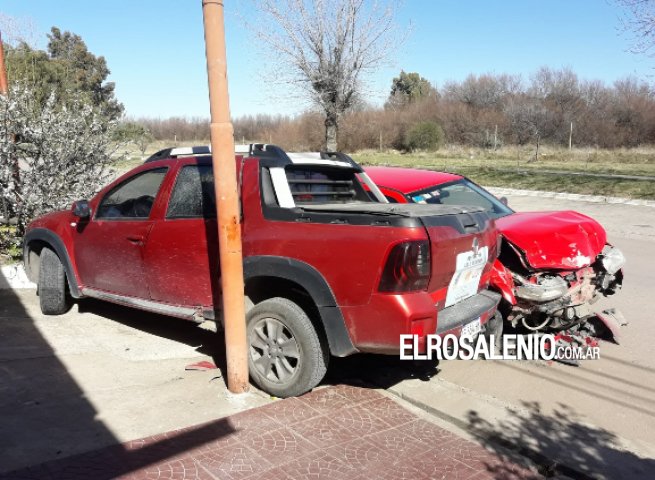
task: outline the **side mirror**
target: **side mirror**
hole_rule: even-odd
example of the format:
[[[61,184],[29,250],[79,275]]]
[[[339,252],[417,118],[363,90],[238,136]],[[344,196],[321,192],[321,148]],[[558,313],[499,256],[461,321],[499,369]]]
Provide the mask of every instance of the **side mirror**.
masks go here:
[[[503,205],[508,206],[508,201],[507,197],[503,196],[504,197],[500,197],[499,200]]]
[[[91,211],[89,203],[87,200],[80,200],[73,203],[71,211],[73,215],[81,219],[88,219],[91,215]]]

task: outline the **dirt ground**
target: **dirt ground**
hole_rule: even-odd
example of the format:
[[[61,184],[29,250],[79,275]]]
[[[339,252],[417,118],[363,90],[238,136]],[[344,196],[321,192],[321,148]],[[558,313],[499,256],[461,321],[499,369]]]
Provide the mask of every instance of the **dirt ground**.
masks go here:
[[[0,472],[104,446],[208,421],[273,401],[256,390],[244,396],[232,396],[225,389],[223,348],[220,336],[177,320],[92,301],[84,302],[62,317],[41,316],[34,290],[0,290],[0,426]],[[620,345],[601,344],[601,360],[584,362],[580,367],[521,362],[442,362],[436,375],[424,374],[412,366],[387,357],[368,356],[334,360],[325,383],[373,383],[422,408],[456,428],[475,435],[482,440],[503,438],[549,457],[605,478],[647,478],[655,469],[655,349],[652,339],[655,335],[653,285],[655,281],[655,208],[598,204],[529,197],[509,197],[510,205],[517,210],[573,209],[591,215],[605,225],[611,240],[627,254],[625,290],[603,304],[619,307],[631,323],[624,330]],[[185,366],[205,359],[217,363],[219,370],[187,371]]]

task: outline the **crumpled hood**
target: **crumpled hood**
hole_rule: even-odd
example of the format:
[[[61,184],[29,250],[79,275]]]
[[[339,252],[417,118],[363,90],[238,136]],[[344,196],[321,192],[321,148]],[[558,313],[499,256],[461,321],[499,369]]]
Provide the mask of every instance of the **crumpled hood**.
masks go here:
[[[550,212],[525,212],[515,213],[495,220],[500,231],[505,238],[525,253],[525,257],[530,266],[536,269],[575,269],[587,266],[594,262],[597,256],[603,249],[606,243],[606,233],[603,227],[595,220],[577,212],[571,211],[554,211]]]

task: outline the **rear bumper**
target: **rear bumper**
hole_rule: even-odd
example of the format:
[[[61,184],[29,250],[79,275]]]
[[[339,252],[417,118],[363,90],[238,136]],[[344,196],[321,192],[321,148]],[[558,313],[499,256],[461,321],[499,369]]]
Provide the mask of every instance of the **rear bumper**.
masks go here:
[[[439,335],[444,335],[450,333],[458,333],[462,326],[478,318],[483,318],[487,319],[494,314],[501,297],[500,294],[487,290],[485,290],[473,296],[472,296],[438,312],[438,322],[436,332]]]
[[[463,325],[479,318],[483,325],[494,315],[501,296],[496,293],[485,290],[452,306],[438,311],[430,294],[423,292],[399,295],[379,294],[373,295],[368,305],[353,307],[341,307],[345,318],[350,336],[356,349],[363,352],[390,354],[400,354],[400,335],[413,334],[419,337],[419,349],[423,352],[427,335],[436,333],[440,335],[451,334],[459,335]]]

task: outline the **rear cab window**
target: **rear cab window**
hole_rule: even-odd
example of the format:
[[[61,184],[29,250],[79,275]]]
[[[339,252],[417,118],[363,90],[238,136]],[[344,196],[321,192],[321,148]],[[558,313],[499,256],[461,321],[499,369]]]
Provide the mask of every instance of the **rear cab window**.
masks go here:
[[[216,208],[215,193],[213,181],[213,171],[211,165],[185,165],[180,169],[172,192],[170,198],[166,215],[166,219],[207,218],[216,218]]]
[[[356,177],[355,172],[344,168],[337,169],[331,168],[289,166],[284,169],[291,194],[296,205],[331,203],[370,202],[370,198],[361,185]]]
[[[289,165],[285,167],[272,167],[266,171],[262,181],[271,183],[273,195],[265,195],[265,201],[270,207],[273,202],[267,201],[266,197],[275,197],[275,206],[290,209],[305,205],[354,203],[375,201],[368,194],[357,177],[357,172],[351,168],[316,165]]]

